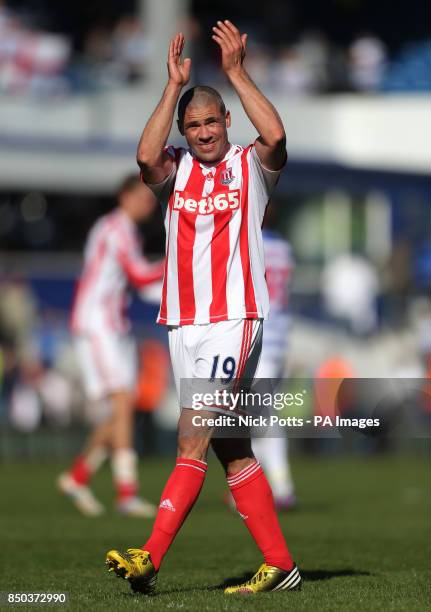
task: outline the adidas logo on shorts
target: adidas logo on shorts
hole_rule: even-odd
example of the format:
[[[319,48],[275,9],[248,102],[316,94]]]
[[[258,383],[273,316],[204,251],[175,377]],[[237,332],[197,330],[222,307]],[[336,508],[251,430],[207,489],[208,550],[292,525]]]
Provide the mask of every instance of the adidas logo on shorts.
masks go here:
[[[168,510],[172,512],[175,512],[176,510],[172,503],[170,499],[165,499],[163,500],[162,500],[159,506],[159,508],[167,509]]]

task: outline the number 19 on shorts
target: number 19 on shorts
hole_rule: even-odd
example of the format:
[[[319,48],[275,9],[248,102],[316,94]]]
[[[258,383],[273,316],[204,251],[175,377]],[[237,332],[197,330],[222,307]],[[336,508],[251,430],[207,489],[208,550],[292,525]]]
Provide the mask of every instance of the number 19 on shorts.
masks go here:
[[[212,382],[216,379],[218,372],[220,375],[220,368],[224,375],[220,379],[222,383],[226,384],[230,382],[234,376],[235,372],[235,359],[232,357],[226,357],[220,365],[220,355],[214,355],[212,365],[209,381]]]

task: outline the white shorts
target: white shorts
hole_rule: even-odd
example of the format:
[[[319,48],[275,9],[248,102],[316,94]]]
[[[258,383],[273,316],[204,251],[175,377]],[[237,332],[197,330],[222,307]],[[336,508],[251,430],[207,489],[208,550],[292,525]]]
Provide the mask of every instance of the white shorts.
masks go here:
[[[94,333],[90,335],[76,336],[74,340],[75,351],[82,377],[85,392],[89,400],[96,401],[104,398],[115,391],[124,390],[133,390],[136,384],[137,366],[136,346],[131,336],[108,333]]]
[[[239,381],[253,379],[259,360],[262,342],[262,319],[236,319],[201,325],[170,326],[168,332],[170,353],[177,392],[182,408],[192,408],[190,394],[190,382],[194,390],[198,390],[197,383],[203,383],[201,388],[210,392],[215,389],[231,389],[238,385]],[[220,412],[214,407],[214,411]]]

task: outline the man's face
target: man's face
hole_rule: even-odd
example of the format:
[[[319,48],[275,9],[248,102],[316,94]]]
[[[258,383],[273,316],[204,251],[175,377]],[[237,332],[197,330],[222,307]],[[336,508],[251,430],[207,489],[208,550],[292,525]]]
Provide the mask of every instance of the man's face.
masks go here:
[[[184,121],[181,132],[198,160],[204,163],[210,164],[219,162],[224,156],[229,148],[227,129],[230,125],[230,115],[228,111],[225,116],[221,112],[218,104],[215,102],[207,105],[187,106],[184,117]]]

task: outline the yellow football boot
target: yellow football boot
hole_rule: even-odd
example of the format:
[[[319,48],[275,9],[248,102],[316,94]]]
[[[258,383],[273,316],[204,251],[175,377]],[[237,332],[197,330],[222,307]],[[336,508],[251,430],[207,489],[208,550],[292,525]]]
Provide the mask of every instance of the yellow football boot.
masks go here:
[[[249,595],[264,592],[270,592],[286,590],[300,590],[301,586],[301,577],[296,564],[290,572],[289,572],[273,566],[269,566],[264,563],[260,567],[254,576],[249,580],[239,585],[226,588],[224,594],[238,594]]]
[[[108,571],[113,572],[119,577],[128,580],[133,591],[150,594],[154,591],[157,578],[157,573],[151,560],[149,552],[134,548],[129,548],[124,554],[116,550],[112,550],[107,553],[106,560]]]

